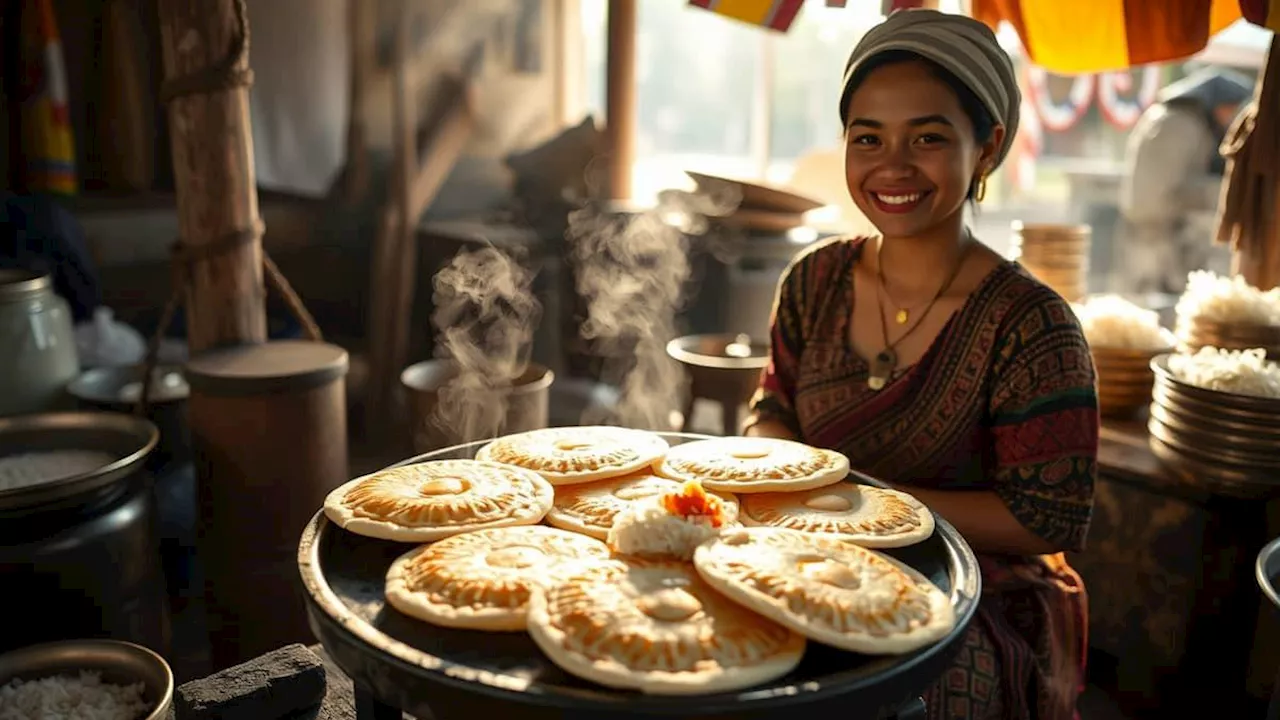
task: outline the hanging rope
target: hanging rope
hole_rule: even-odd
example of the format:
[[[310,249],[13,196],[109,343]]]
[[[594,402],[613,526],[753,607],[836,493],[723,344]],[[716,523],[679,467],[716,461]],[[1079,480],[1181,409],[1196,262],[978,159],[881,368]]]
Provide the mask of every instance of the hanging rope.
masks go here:
[[[194,265],[261,240],[264,232],[264,224],[258,219],[252,226],[227,234],[209,243],[191,245],[180,240],[173,245],[171,252],[171,294],[162,312],[160,322],[149,341],[142,371],[141,394],[135,410],[140,415],[145,415],[149,407],[153,374],[158,361],[159,348],[188,289]],[[235,0],[233,5],[236,27],[223,59],[199,70],[164,81],[159,94],[165,104],[184,97],[220,92],[252,86],[253,74],[248,65],[250,34],[245,0]],[[262,263],[265,280],[269,288],[278,294],[309,340],[320,342],[323,338],[320,328],[279,268],[263,248]]]

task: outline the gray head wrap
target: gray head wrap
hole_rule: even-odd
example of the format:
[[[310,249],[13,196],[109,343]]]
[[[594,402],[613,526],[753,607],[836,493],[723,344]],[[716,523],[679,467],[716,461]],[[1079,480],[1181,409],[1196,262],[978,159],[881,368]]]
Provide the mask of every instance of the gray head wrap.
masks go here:
[[[869,59],[888,51],[906,51],[917,55],[947,70],[972,91],[996,122],[1004,126],[1006,131],[1002,145],[997,150],[991,170],[1000,165],[1011,147],[1019,122],[1021,97],[1011,59],[999,45],[993,32],[983,23],[973,18],[926,9],[899,10],[866,33],[854,49],[846,65],[839,108],[842,125],[847,124],[847,105],[860,69]]]

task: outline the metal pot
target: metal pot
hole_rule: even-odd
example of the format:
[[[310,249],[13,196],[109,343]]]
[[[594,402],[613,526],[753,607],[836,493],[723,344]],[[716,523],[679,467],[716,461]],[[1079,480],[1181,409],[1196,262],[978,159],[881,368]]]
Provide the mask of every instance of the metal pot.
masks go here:
[[[465,437],[466,429],[440,422],[436,413],[439,402],[439,392],[457,373],[457,368],[450,360],[429,360],[408,367],[401,373],[401,382],[409,396],[413,434],[413,446],[416,452],[422,453],[464,442],[482,439],[478,437]],[[550,388],[554,380],[554,372],[541,365],[531,363],[509,389],[478,391],[483,397],[468,397],[478,406],[493,407],[497,404],[506,403],[505,413],[496,428],[482,427],[479,431],[506,434],[548,427]]]
[[[154,368],[146,418],[158,427],[160,435],[156,450],[148,456],[146,464],[154,479],[154,486],[160,521],[159,527],[161,550],[170,597],[180,597],[190,591],[196,539],[196,486],[187,413],[189,389],[181,366],[161,366]],[[135,367],[102,367],[88,370],[77,377],[67,389],[83,410],[133,413],[139,397],[141,369]]]
[[[71,312],[65,300],[54,294],[51,277],[22,270],[0,269],[0,359],[0,417],[62,409],[70,404],[63,389],[79,372]]]
[[[169,643],[169,618],[156,531],[156,508],[145,463],[158,441],[158,429],[147,420],[117,413],[49,413],[0,419],[0,457],[23,453],[77,449],[105,452],[118,459],[93,471],[51,482],[0,491],[0,586],[7,589],[5,606],[9,617],[23,619],[8,624],[0,637],[0,652],[40,642],[80,638],[109,638],[137,643],[165,653]]]

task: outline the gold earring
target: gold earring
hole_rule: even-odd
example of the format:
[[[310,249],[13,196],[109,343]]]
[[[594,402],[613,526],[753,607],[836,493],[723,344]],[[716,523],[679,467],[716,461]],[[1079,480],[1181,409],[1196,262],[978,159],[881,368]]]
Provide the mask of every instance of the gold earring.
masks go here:
[[[984,200],[987,188],[987,173],[981,173],[978,178],[974,198],[975,202],[980,203]]]

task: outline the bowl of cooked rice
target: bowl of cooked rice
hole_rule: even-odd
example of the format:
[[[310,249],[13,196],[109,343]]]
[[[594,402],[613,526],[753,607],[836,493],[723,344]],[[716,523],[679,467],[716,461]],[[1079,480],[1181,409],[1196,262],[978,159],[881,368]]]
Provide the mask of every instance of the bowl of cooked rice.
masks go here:
[[[1187,288],[1177,302],[1175,332],[1180,350],[1191,354],[1204,347],[1238,350],[1260,348],[1273,360],[1280,359],[1280,288],[1264,291],[1249,284],[1240,276],[1221,276],[1208,271],[1193,271],[1188,276]]]
[[[1098,394],[1101,413],[1110,416],[1130,415],[1150,404],[1153,378],[1150,362],[1156,356],[1171,351],[1176,343],[1172,333],[1160,325],[1158,313],[1141,307],[1117,295],[1096,295],[1073,307],[1090,348],[1098,378]]]
[[[1268,359],[1261,348],[1238,350],[1204,347],[1193,353],[1174,353],[1157,356],[1151,363],[1154,381],[1148,426],[1152,451],[1174,469],[1200,482],[1218,486],[1219,490],[1240,496],[1257,497],[1280,493],[1280,455],[1274,450],[1280,446],[1280,365]]]
[[[120,641],[101,639],[84,639],[34,645],[0,655],[0,720],[162,720],[170,710],[174,689],[174,679],[168,663],[158,654],[142,646]]]

